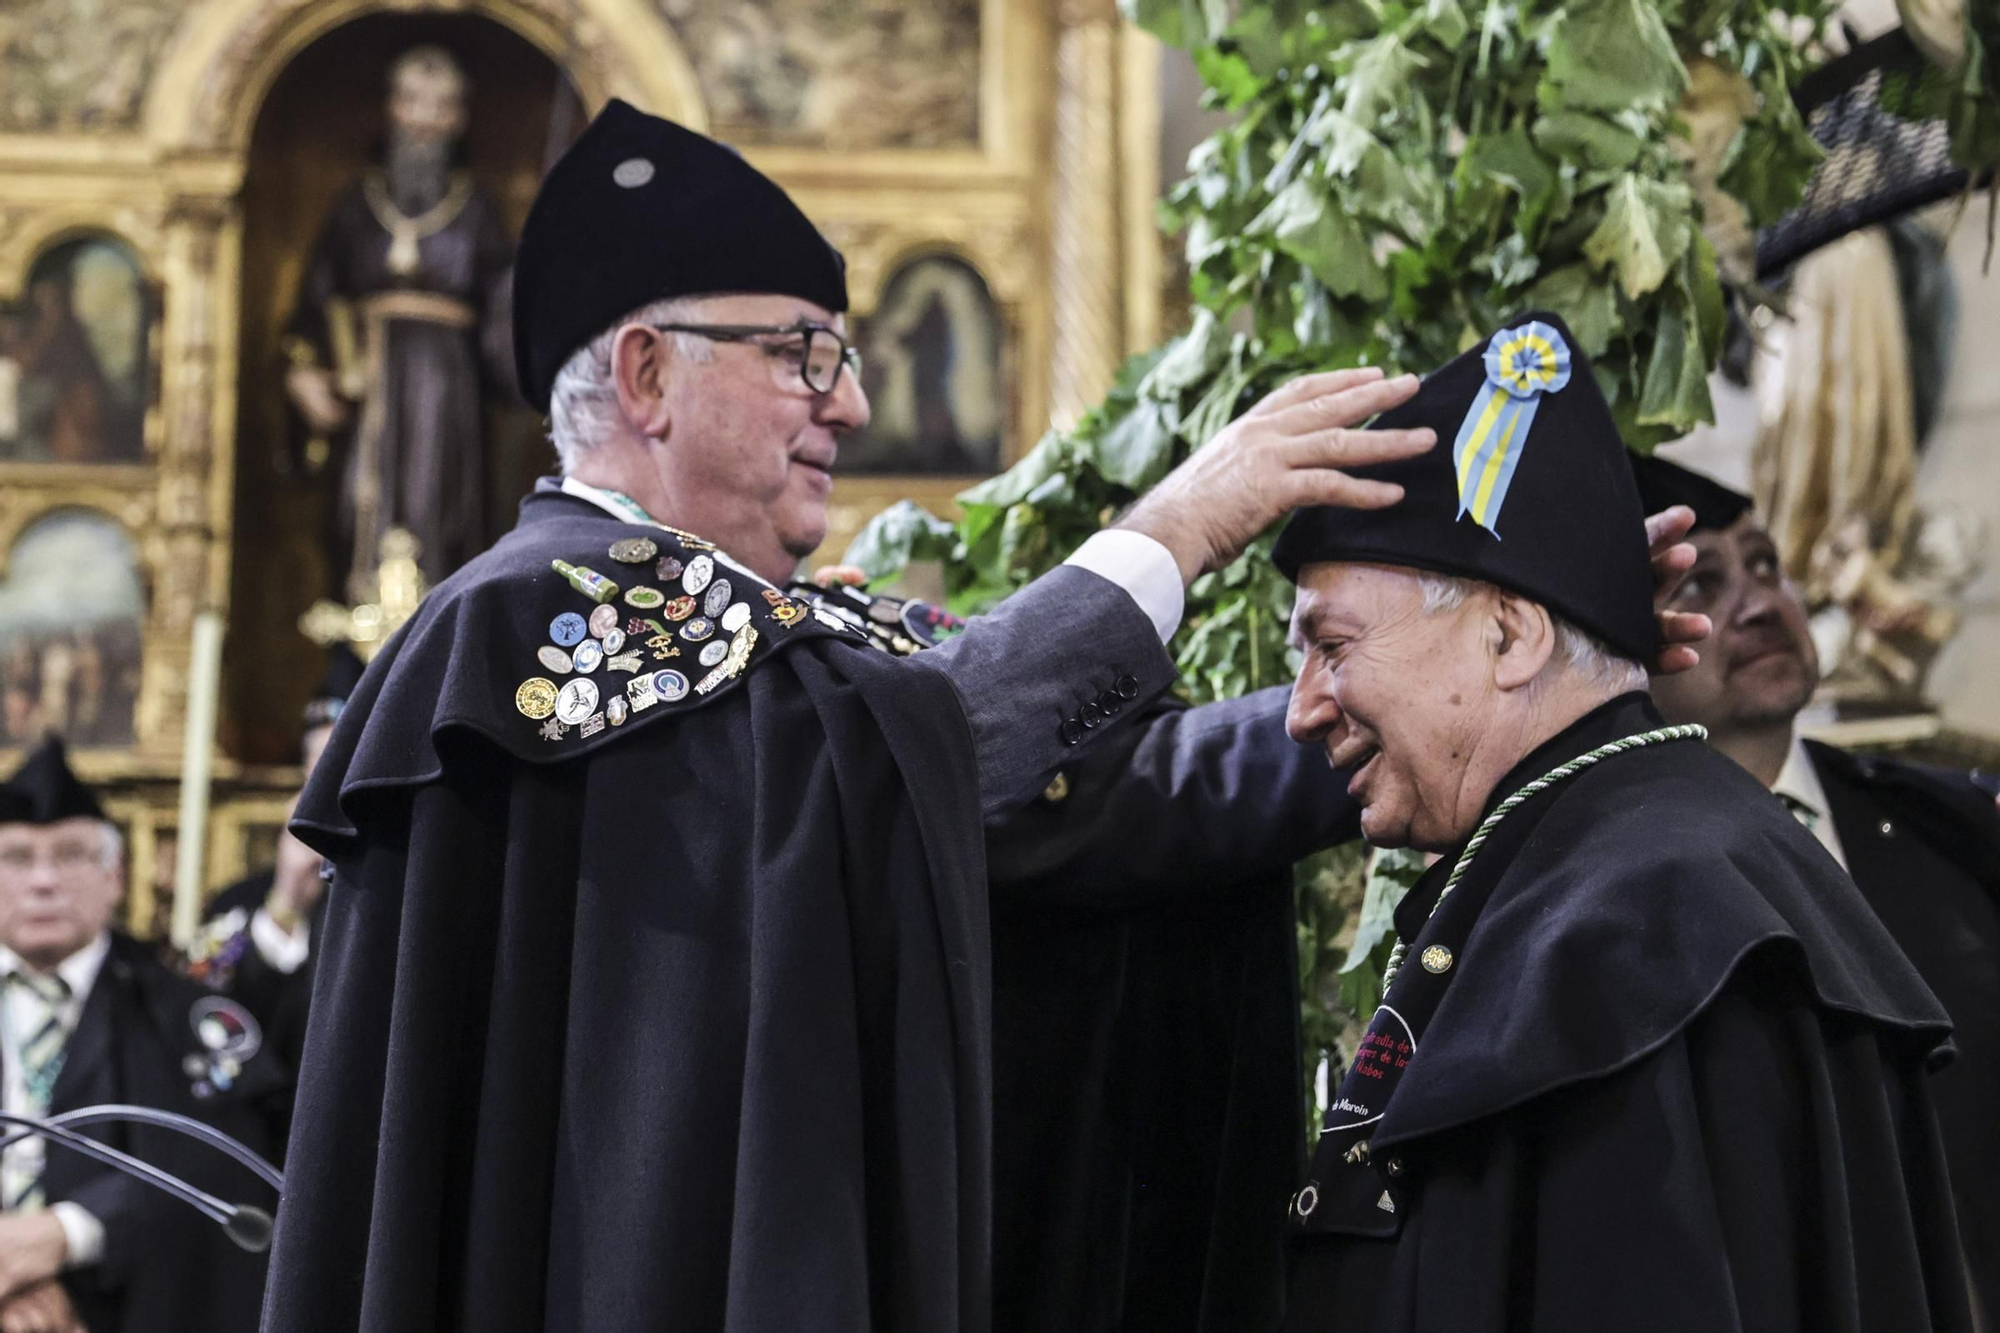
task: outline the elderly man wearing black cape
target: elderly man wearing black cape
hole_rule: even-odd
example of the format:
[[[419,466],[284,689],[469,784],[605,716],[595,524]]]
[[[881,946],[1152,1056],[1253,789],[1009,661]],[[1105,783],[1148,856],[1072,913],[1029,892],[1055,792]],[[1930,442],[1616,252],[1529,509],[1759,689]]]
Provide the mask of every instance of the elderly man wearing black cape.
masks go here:
[[[1577,341],[1555,315],[1530,314],[1436,373],[1382,428],[1430,427],[1452,446],[1362,473],[1405,486],[1406,502],[1374,516],[1312,509],[1293,518],[1274,554],[1300,588],[1293,629],[1305,654],[1288,724],[1352,774],[1365,837],[1441,855],[1397,910],[1399,940],[1383,1000],[1332,1106],[1293,1213],[1297,1234],[1287,1329],[1411,1333],[1418,1330],[1962,1330],[1971,1319],[1927,1071],[1948,1051],[1948,1019],[1838,865],[1757,781],[1702,742],[1699,726],[1667,727],[1644,690],[1655,637],[1638,496],[1615,425]]]
[[[271,1330],[437,1329],[980,1330],[989,1324],[989,1012],[981,817],[1030,796],[1060,762],[1090,753],[1167,685],[1183,586],[1297,504],[1391,504],[1402,492],[1336,471],[1429,448],[1430,433],[1344,430],[1410,395],[1415,382],[1352,371],[1297,380],[1248,412],[1113,530],[942,648],[903,662],[865,649],[853,625],[785,591],[794,562],[821,542],[836,438],[868,416],[841,327],[847,297],[839,258],[779,188],[711,140],[613,102],[550,174],[525,227],[515,281],[516,352],[523,388],[549,415],[564,475],[526,499],[516,531],[437,589],[363,677],[299,805],[294,829],[334,867],[265,1315]]]

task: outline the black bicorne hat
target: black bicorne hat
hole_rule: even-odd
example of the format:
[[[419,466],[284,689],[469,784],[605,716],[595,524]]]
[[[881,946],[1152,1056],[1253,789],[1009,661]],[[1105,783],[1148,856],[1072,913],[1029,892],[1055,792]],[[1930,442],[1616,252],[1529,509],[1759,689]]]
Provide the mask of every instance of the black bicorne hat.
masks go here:
[[[1558,315],[1530,311],[1429,376],[1412,399],[1370,423],[1378,429],[1433,428],[1438,446],[1415,458],[1355,470],[1354,475],[1402,484],[1406,498],[1389,508],[1365,511],[1320,506],[1295,512],[1272,552],[1277,566],[1295,582],[1305,564],[1330,561],[1390,564],[1483,581],[1528,596],[1633,660],[1648,661],[1657,647],[1652,578],[1641,505],[1623,441],[1584,353]]]
[[[1697,515],[1693,531],[1724,531],[1753,508],[1752,499],[1701,474],[1655,455],[1647,456],[1633,454],[1632,464],[1642,503],[1648,514],[1656,513],[1674,505],[1687,505]]]
[[[91,789],[78,779],[67,763],[65,747],[60,737],[50,736],[28,756],[16,773],[0,787],[0,823],[48,824],[76,817],[107,818]]]
[[[547,412],[555,377],[569,358],[621,317],[654,301],[704,294],[761,293],[795,296],[836,313],[848,308],[844,261],[785,192],[729,146],[613,99],[547,174],[526,221],[515,261],[512,315],[516,365],[521,391],[534,408]]]

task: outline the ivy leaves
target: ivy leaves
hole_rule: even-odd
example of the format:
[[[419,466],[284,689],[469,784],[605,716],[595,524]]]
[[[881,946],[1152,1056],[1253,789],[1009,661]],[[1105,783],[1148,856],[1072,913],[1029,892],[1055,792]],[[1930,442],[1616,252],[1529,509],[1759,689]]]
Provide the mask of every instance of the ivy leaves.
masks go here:
[[[1689,185],[1677,111],[1691,83],[1683,51],[1754,72],[1755,102],[1719,164],[1720,186],[1758,224],[1794,203],[1820,154],[1791,105],[1787,84],[1803,63],[1796,32],[1824,20],[1824,1],[1790,7],[1788,31],[1770,5],[1616,0],[1489,0],[1471,17],[1459,0],[1385,0],[1300,16],[1251,0],[1227,16],[1204,10],[1209,52],[1233,61],[1224,97],[1242,117],[1194,156],[1190,177],[1168,197],[1162,220],[1185,231],[1197,302],[1215,312],[1247,311],[1257,352],[1326,365],[1377,362],[1395,369],[1430,369],[1520,309],[1546,304],[1562,310],[1594,357],[1630,444],[1643,449],[1708,418],[1704,371],[1719,350],[1711,308],[1720,293],[1712,273],[1689,272],[1691,259],[1714,267],[1713,251],[1697,247],[1703,211]],[[1131,0],[1134,18],[1192,11]]]
[[[1657,5],[1643,0],[1575,0],[1560,11],[1551,31],[1540,99],[1550,107],[1613,113],[1634,110],[1650,114],[1670,111],[1686,90],[1689,77]]]
[[[1582,254],[1597,269],[1610,271],[1627,299],[1635,302],[1659,290],[1685,253],[1694,233],[1691,190],[1684,183],[1654,181],[1629,172],[1622,174],[1606,194],[1603,219],[1582,244]]]

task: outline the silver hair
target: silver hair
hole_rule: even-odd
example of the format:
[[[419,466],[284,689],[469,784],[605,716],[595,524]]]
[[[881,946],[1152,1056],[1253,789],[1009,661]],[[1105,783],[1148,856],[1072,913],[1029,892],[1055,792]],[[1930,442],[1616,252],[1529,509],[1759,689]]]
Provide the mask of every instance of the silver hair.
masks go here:
[[[700,297],[657,301],[641,307],[620,318],[568,359],[556,376],[551,392],[549,440],[555,449],[563,474],[570,474],[584,453],[597,445],[615,426],[618,409],[611,359],[616,332],[629,323],[658,324],[694,321],[699,311]],[[674,355],[695,363],[706,363],[713,358],[713,345],[695,334],[675,333],[669,336]]]
[[[1549,610],[1557,638],[1557,657],[1562,665],[1596,686],[1622,692],[1647,687],[1647,675],[1643,665],[1620,655],[1596,637]],[[1482,584],[1477,581],[1425,571],[1414,571],[1421,587],[1423,613],[1431,616],[1459,608]]]

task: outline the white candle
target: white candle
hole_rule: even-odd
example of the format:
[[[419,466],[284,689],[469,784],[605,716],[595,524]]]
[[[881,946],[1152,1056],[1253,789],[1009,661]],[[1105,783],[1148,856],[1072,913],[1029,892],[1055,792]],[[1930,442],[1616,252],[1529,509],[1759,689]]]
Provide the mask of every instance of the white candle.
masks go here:
[[[12,441],[19,433],[19,396],[20,372],[19,363],[10,357],[0,356],[0,441]]]
[[[175,947],[186,949],[199,927],[202,903],[202,878],[219,689],[224,622],[220,611],[208,609],[197,612],[193,630],[186,715],[171,935]]]

